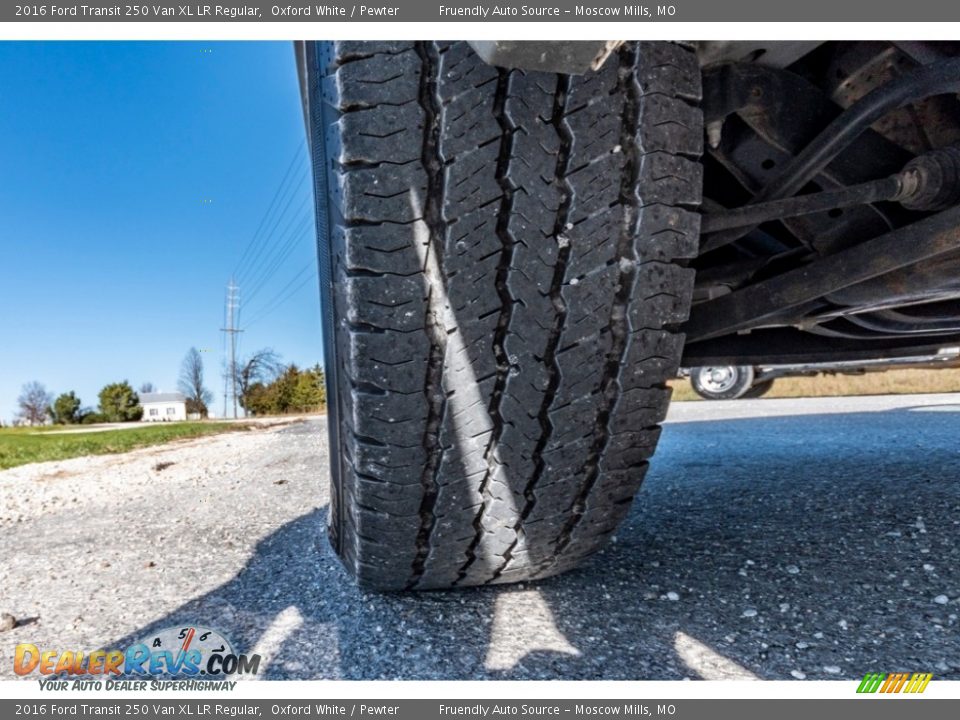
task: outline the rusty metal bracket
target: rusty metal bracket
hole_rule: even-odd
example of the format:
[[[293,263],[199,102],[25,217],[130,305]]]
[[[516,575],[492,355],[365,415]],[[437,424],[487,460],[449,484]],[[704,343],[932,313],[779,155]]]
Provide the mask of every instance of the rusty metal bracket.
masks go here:
[[[932,95],[960,91],[960,58],[951,58],[929,65],[923,66],[869,93],[834,119],[786,166],[778,177],[755,196],[751,202],[758,203],[792,196],[872,124],[890,110]],[[734,242],[749,232],[749,226],[719,232],[702,242],[701,255]]]
[[[761,327],[776,318],[779,324],[792,324],[802,319],[785,317],[790,311],[809,304],[831,293],[915,264],[921,261],[960,249],[960,207],[954,207],[915,223],[902,227],[838,253],[817,259],[802,267],[695,306],[685,329],[688,343]]]

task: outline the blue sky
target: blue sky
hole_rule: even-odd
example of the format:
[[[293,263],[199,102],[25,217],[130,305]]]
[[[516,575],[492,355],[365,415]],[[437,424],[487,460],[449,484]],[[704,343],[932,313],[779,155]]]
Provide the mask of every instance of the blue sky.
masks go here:
[[[218,395],[213,409],[222,411],[221,355],[225,289],[232,273],[238,271],[241,300],[240,356],[260,347],[273,347],[286,361],[309,365],[323,360],[304,130],[291,43],[251,43],[1,42],[0,47],[0,420],[12,419],[21,385],[36,379],[54,393],[75,390],[87,406],[97,405],[97,392],[106,383],[127,379],[136,387],[147,380],[164,390],[174,390],[182,357],[192,345],[204,351],[208,386]]]

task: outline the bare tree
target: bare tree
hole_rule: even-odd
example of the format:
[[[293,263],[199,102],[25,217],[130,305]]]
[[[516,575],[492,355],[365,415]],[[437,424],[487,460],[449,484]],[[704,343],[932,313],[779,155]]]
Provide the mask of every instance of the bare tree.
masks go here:
[[[208,416],[208,406],[214,395],[204,387],[204,376],[203,361],[199,351],[195,347],[191,347],[188,351],[182,362],[178,384],[178,388],[187,398],[187,413],[198,413],[203,417]]]
[[[31,425],[43,424],[47,417],[49,409],[53,400],[52,394],[47,391],[44,385],[34,380],[24,385],[18,400],[19,411],[18,416]]]
[[[236,369],[236,378],[237,390],[241,406],[246,410],[246,399],[251,388],[258,383],[266,383],[274,379],[283,368],[279,355],[269,348],[264,348],[253,353],[244,360],[238,361]]]

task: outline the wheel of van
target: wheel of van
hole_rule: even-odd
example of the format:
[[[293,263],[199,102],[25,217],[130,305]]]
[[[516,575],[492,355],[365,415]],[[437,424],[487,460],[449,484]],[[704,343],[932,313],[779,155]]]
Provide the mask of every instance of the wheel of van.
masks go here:
[[[737,399],[745,396],[754,386],[755,373],[752,366],[729,366],[709,366],[693,368],[690,372],[690,381],[695,392],[701,397],[707,400],[722,400]]]
[[[598,72],[575,76],[497,69],[482,62],[466,43],[313,43],[307,48],[307,87],[322,276],[331,458],[330,540],[347,568],[365,585],[383,589],[443,588],[544,578],[571,568],[599,549],[626,515],[654,451],[683,343],[678,327],[688,316],[694,273],[685,266],[698,250],[702,131],[699,66],[692,48],[670,43],[625,44]]]
[[[771,379],[763,382],[756,383],[740,397],[744,399],[755,399],[765,396],[772,388],[775,380]]]

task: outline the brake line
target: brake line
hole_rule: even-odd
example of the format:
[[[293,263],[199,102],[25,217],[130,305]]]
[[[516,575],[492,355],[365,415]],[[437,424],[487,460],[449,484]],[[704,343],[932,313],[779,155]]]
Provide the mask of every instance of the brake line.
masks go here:
[[[960,92],[960,58],[953,58],[925,66],[902,76],[867,94],[836,117],[797,155],[789,162],[779,176],[754,197],[748,206],[791,197],[812,179],[858,136],[889,111],[934,95]],[[701,254],[735,242],[757,226],[753,224],[719,231],[702,244]]]

